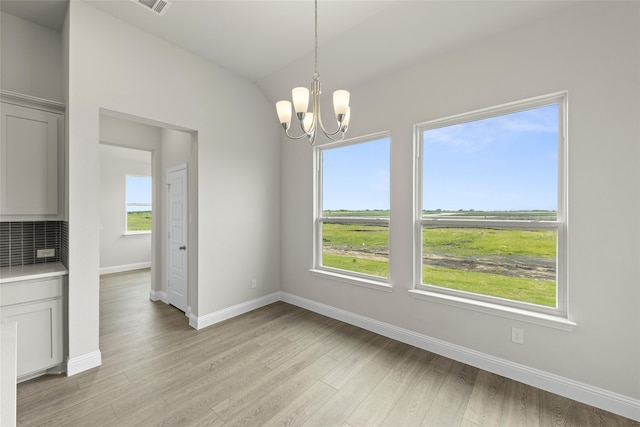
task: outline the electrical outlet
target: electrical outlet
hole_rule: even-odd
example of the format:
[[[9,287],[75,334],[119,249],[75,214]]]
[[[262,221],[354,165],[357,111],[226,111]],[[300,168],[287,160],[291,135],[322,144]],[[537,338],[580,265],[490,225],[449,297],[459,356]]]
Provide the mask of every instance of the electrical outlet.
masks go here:
[[[524,344],[524,330],[520,328],[512,327],[512,334],[511,338],[512,342],[520,344]]]
[[[257,287],[257,281],[256,279],[252,279],[251,284],[251,288],[254,289]]]
[[[55,249],[38,249],[37,252],[37,258],[54,257],[55,255]]]

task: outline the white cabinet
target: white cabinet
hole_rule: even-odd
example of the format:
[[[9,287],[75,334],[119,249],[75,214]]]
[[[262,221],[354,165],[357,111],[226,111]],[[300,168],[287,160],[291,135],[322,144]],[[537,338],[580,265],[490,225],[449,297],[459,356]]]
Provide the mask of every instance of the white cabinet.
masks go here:
[[[17,373],[18,381],[30,378],[44,373],[51,368],[58,367],[63,361],[63,302],[64,276],[11,282],[0,286],[0,322],[5,323],[15,322],[17,326]]]
[[[0,112],[1,119],[0,180],[0,214],[4,219],[12,215],[14,220],[60,219],[63,205],[64,159],[63,153],[64,115],[55,110],[64,108],[58,105],[15,98],[8,99],[4,92]]]
[[[16,327],[16,323],[9,323],[5,324],[0,324],[0,360],[2,363],[0,365],[0,425],[5,426],[16,426],[16,400],[17,396],[16,381],[16,344],[17,340]]]

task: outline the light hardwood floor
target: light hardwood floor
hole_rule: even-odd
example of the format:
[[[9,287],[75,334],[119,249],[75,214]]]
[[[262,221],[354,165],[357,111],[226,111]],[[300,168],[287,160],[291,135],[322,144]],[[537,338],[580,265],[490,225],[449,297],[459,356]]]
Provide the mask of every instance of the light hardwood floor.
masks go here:
[[[581,426],[640,426],[635,422],[410,346],[282,302],[276,303],[198,331],[190,328],[184,314],[171,306],[149,300],[149,270],[102,276],[100,298],[100,344],[103,366],[71,377],[45,376],[18,385],[18,425],[79,426],[202,426],[268,426],[272,425],[339,426]]]

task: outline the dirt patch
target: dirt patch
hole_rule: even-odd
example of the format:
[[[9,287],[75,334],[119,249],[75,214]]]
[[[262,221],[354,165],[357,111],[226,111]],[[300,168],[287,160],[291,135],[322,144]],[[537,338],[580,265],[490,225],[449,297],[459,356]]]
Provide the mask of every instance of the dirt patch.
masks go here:
[[[556,281],[556,266],[555,261],[542,258],[520,257],[515,256],[505,257],[478,258],[464,257],[447,257],[435,254],[425,254],[422,262],[426,266],[447,268],[466,271],[497,274],[507,276],[552,281]],[[334,247],[324,247],[323,251],[328,254],[384,261],[388,261],[388,253],[369,249],[357,250],[353,248],[345,249]]]
[[[505,257],[479,258],[456,258],[440,256],[436,254],[423,255],[423,264],[427,266],[440,267],[468,271],[496,274],[513,277],[527,278],[541,280],[555,281],[556,277],[556,268],[555,261],[542,258],[516,257],[517,256]]]
[[[323,252],[329,254],[339,256],[344,256],[356,258],[362,258],[374,260],[384,261],[388,261],[388,252],[376,251],[369,249],[356,250],[354,249],[344,249],[336,247],[327,247],[323,247]]]

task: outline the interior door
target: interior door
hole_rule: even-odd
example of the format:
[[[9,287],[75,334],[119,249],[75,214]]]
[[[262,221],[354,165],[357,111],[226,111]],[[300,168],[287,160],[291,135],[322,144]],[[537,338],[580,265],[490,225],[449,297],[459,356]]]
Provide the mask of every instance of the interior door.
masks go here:
[[[167,174],[169,197],[168,221],[169,236],[168,275],[169,279],[168,286],[168,302],[185,313],[187,309],[188,269],[188,209],[187,170],[186,166],[168,169]]]

